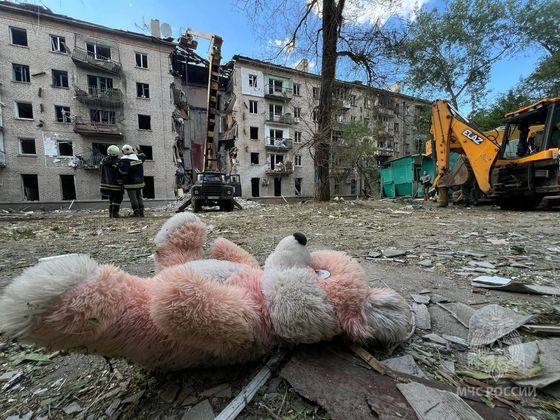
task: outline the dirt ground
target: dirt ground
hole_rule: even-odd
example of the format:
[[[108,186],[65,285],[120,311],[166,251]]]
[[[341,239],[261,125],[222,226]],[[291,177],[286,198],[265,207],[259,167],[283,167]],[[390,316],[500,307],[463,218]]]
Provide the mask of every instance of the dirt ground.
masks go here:
[[[371,285],[393,287],[412,303],[410,293],[426,292],[471,305],[475,309],[489,303],[498,303],[519,313],[537,315],[536,320],[547,323],[560,321],[551,307],[560,304],[559,297],[510,293],[471,288],[470,282],[474,277],[485,274],[501,276],[535,284],[560,287],[560,236],[559,211],[509,212],[490,206],[468,208],[453,206],[443,209],[421,201],[378,200],[363,202],[302,203],[287,205],[253,205],[243,211],[228,212],[207,211],[199,215],[210,227],[209,240],[223,236],[242,246],[263,262],[280,239],[296,231],[306,233],[310,250],[327,248],[345,251],[358,259],[365,268]],[[107,361],[97,356],[51,352],[29,345],[6,340],[0,336],[0,418],[135,418],[180,419],[191,406],[207,399],[217,415],[261,367],[262,363],[227,368],[187,371],[170,374],[152,374],[120,360]],[[174,214],[174,206],[163,209],[149,209],[145,219],[130,218],[110,219],[102,211],[5,213],[0,215],[0,285],[4,285],[42,257],[71,253],[88,253],[99,262],[116,264],[134,274],[149,276],[153,275],[152,238],[166,219]],[[239,418],[329,418],[328,414],[320,407],[299,397],[286,381],[275,375],[257,394]],[[466,338],[468,330],[456,322],[438,305],[429,305],[433,332]],[[1,376],[22,373],[19,379],[7,387]],[[402,255],[386,258],[388,250],[401,251]],[[448,355],[461,364],[461,353]],[[407,346],[414,346],[419,339],[415,337]],[[374,353],[381,359],[390,357],[381,353]]]

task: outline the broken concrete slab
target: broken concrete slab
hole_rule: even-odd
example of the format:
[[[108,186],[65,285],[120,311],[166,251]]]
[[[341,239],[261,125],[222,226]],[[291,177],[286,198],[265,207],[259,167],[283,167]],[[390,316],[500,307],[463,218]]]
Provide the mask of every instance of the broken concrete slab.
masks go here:
[[[439,303],[450,302],[453,300],[451,299],[446,297],[435,293],[431,295],[431,301],[435,303]]]
[[[430,301],[430,296],[423,295],[419,294],[412,294],[410,295],[415,302],[421,304],[428,304]]]
[[[423,339],[429,340],[435,343],[446,346],[447,345],[447,341],[444,338],[437,334],[433,333],[429,334],[427,334],[422,336]]]
[[[471,316],[469,323],[469,343],[471,347],[483,346],[491,344],[525,324],[534,317],[530,315],[522,315],[518,314],[512,310],[500,306],[496,304],[492,304],[479,309]]]
[[[382,250],[382,253],[384,257],[389,258],[393,258],[406,255],[408,251],[404,250],[397,249],[389,248],[391,249],[386,249]]]
[[[468,329],[470,319],[476,310],[468,305],[461,302],[455,302],[453,303],[438,303],[438,305],[445,310],[454,318],[460,323]]]
[[[415,316],[416,328],[426,330],[431,330],[431,318],[429,312],[425,304],[412,303],[411,308]]]
[[[556,287],[544,286],[532,284],[526,284],[515,281],[511,279],[495,276],[480,276],[473,279],[471,283],[473,287],[485,288],[489,289],[506,291],[511,292],[532,294],[553,295],[560,296],[560,288]]]
[[[455,361],[443,360],[442,359],[441,364],[444,370],[450,373],[455,374],[456,371],[455,366]]]
[[[63,409],[64,412],[69,415],[77,413],[82,411],[84,409],[76,402],[74,402],[65,407]]]
[[[412,407],[420,420],[439,420],[443,419],[450,420],[482,420],[483,418],[464,401],[457,395],[451,392],[437,389],[415,382],[404,384],[396,384],[398,388]]]
[[[382,364],[397,372],[406,373],[413,376],[419,377],[426,378],[426,376],[419,366],[416,363],[414,359],[411,355],[406,355],[397,357],[381,361]]]
[[[528,374],[537,367],[542,368],[543,374],[532,378],[514,381],[519,385],[524,386],[533,386],[539,388],[543,388],[550,385],[560,380],[560,359],[558,356],[560,353],[560,338],[552,339],[540,340],[512,345],[508,347],[508,352],[510,357],[518,366],[521,372]]]
[[[496,267],[495,265],[487,261],[480,261],[472,260],[468,262],[468,265],[474,267],[478,267],[488,269],[495,269]]]
[[[210,402],[207,399],[202,401],[185,412],[181,419],[182,420],[214,420],[215,416]]]

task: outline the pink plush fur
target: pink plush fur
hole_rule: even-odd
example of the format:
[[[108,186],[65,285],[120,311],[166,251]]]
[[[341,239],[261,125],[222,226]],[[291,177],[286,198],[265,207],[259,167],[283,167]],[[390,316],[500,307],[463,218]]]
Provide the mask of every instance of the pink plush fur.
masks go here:
[[[262,270],[250,254],[226,239],[218,238],[211,249],[214,259],[203,260],[203,249],[206,239],[206,227],[195,215],[179,214],[170,219],[155,238],[157,274],[151,278],[135,277],[111,265],[99,265],[86,256],[70,256],[43,262],[26,270],[5,288],[0,298],[0,331],[49,348],[89,352],[111,357],[122,357],[149,368],[178,369],[197,366],[230,364],[254,360],[276,345],[286,343],[315,342],[342,333],[355,342],[374,339],[384,342],[395,342],[403,339],[408,331],[410,313],[405,301],[392,290],[369,289],[361,266],[342,252],[324,251],[309,253],[301,234],[282,239]],[[323,280],[313,270],[328,270],[331,276]]]

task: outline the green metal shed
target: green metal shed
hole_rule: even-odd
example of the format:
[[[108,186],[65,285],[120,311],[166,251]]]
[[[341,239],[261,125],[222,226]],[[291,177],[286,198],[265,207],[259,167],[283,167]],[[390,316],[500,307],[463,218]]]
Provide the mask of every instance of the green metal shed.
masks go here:
[[[382,197],[423,197],[422,186],[419,180],[424,171],[428,171],[433,181],[435,172],[434,164],[431,157],[419,154],[415,154],[388,161],[380,172]]]

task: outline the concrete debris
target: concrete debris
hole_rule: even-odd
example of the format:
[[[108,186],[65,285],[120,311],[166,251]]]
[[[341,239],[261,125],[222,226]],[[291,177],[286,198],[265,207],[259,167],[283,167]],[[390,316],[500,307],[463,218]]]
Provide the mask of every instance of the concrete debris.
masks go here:
[[[519,385],[524,386],[533,386],[538,388],[542,388],[550,385],[560,380],[560,359],[558,356],[560,353],[560,338],[555,339],[547,339],[512,345],[508,347],[509,356],[518,366],[522,373],[528,374],[537,367],[542,369],[542,375],[531,378],[514,381]]]
[[[448,312],[460,323],[467,328],[469,327],[470,320],[472,316],[475,312],[475,309],[471,308],[470,306],[460,302],[454,303],[442,303],[437,305],[439,306]]]
[[[455,369],[455,362],[447,360],[443,360],[442,359],[441,364],[444,370],[450,373],[455,374],[456,370]]]
[[[443,346],[447,345],[447,341],[444,338],[437,334],[433,333],[429,334],[427,334],[422,336],[422,338],[426,339],[438,344],[445,345]]]
[[[82,411],[84,409],[76,402],[74,402],[65,407],[63,409],[64,412],[69,415],[77,413]]]
[[[419,265],[423,267],[427,267],[428,268],[433,267],[433,263],[432,260],[428,259],[425,259],[420,261],[419,260],[418,265]]]
[[[412,294],[410,295],[415,302],[421,304],[429,304],[430,302],[430,296],[423,295],[419,294]]]
[[[395,371],[408,374],[414,376],[425,378],[427,377],[424,373],[416,363],[414,359],[411,355],[404,355],[404,356],[388,359],[381,361],[382,364]]]
[[[451,335],[443,334],[442,333],[442,337],[446,340],[452,343],[462,347],[466,349],[467,347],[468,349],[468,342],[463,339],[459,337]]]
[[[488,269],[495,269],[496,267],[495,265],[487,261],[480,261],[472,260],[467,264],[470,266],[483,268]]]
[[[215,416],[210,402],[207,399],[202,401],[188,410],[181,418],[181,420],[214,420]]]
[[[416,328],[426,330],[431,330],[431,318],[429,312],[425,304],[412,303],[411,308],[414,313],[415,318],[416,322]]]
[[[483,258],[487,255],[485,254],[484,254],[472,251],[464,250],[466,251],[458,251],[457,254],[460,255],[476,258]]]
[[[441,295],[435,293],[431,295],[431,301],[435,303],[441,303],[448,302],[452,302],[453,300]]]
[[[518,314],[512,310],[503,307],[496,304],[492,304],[479,309],[471,316],[469,323],[469,343],[471,347],[488,345],[493,343],[503,337],[525,324],[534,317],[530,315],[525,316]]]
[[[406,250],[394,249],[390,248],[392,249],[386,249],[382,250],[382,253],[384,257],[389,258],[393,258],[406,255],[407,253],[407,251]]]
[[[452,392],[440,390],[415,382],[404,384],[397,384],[397,387],[407,400],[414,410],[419,420],[439,420],[443,419],[452,420],[482,420],[482,417],[458,396]]]
[[[383,254],[380,252],[372,252],[374,251],[371,252],[366,256],[373,259],[374,258],[378,258],[382,256]]]
[[[506,278],[494,276],[479,276],[472,280],[472,286],[475,287],[492,289],[513,292],[519,293],[536,294],[560,296],[560,288],[530,284],[525,284]]]

